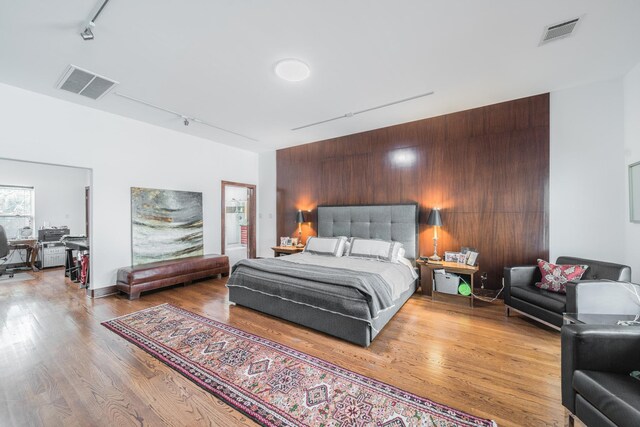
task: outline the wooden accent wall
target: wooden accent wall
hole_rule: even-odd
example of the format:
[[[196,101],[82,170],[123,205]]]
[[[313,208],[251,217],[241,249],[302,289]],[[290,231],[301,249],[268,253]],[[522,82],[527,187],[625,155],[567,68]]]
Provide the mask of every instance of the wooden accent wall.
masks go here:
[[[313,209],[319,204],[364,204],[418,202],[420,206],[420,253],[427,256],[433,254],[433,229],[425,223],[432,207],[440,207],[443,223],[437,250],[442,257],[444,250],[459,250],[461,246],[477,247],[479,251],[480,272],[488,272],[490,288],[499,288],[503,266],[535,263],[537,257],[548,259],[549,141],[549,93],[526,98],[285,149],[277,150],[277,222],[278,236],[297,236],[296,209]],[[303,236],[315,234],[312,223],[303,227]]]

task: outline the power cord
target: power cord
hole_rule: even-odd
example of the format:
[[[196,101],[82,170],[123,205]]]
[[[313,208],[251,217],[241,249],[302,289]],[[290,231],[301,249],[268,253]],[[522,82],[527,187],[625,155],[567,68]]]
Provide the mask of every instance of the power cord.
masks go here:
[[[504,277],[502,280],[502,286],[496,295],[492,298],[488,298],[484,296],[478,295],[473,292],[473,289],[466,280],[460,276],[460,280],[466,284],[471,290],[471,295],[479,300],[490,303],[496,301],[504,289],[505,285],[504,284]],[[487,279],[487,273],[483,273],[481,276],[481,289],[485,290],[485,283]]]
[[[637,304],[640,305],[640,294],[638,291],[639,286],[634,284],[630,282],[622,282],[625,289],[626,290],[635,297]]]

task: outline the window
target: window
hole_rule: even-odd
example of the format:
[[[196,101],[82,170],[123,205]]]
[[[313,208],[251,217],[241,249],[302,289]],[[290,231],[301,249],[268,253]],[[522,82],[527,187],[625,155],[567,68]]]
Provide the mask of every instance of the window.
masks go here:
[[[0,223],[5,229],[6,234],[9,239],[21,237],[33,237],[33,231],[21,235],[21,230],[26,227],[33,229],[34,219],[34,187],[0,186]]]

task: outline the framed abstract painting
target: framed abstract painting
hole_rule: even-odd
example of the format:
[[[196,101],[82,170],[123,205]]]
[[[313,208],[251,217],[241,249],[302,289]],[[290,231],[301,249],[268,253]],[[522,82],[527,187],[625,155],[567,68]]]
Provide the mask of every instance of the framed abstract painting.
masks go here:
[[[132,265],[144,264],[153,262],[199,255],[203,255],[203,215],[202,192],[179,191],[131,187],[132,227]]]

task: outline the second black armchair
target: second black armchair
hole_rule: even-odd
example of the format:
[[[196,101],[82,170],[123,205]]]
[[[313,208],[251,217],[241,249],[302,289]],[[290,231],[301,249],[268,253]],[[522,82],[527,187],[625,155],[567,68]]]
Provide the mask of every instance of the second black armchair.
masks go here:
[[[505,267],[504,272],[504,298],[506,315],[509,316],[512,310],[527,316],[556,329],[560,329],[563,321],[563,313],[568,312],[574,313],[581,312],[578,302],[576,286],[587,287],[590,283],[597,284],[602,289],[603,280],[618,281],[631,281],[631,270],[629,266],[612,263],[579,258],[562,256],[557,259],[556,264],[587,265],[588,267],[580,281],[567,283],[567,295],[540,289],[534,285],[542,279],[538,266],[527,266]],[[595,294],[589,299],[598,301],[599,296]],[[588,299],[585,291],[582,296],[584,301]],[[616,314],[622,314],[619,312],[610,312]]]
[[[570,412],[569,426],[573,424],[573,416],[590,427],[608,426],[633,427],[640,426],[640,380],[630,376],[631,372],[640,370],[640,327],[635,326],[599,325],[567,325],[562,328],[561,342],[562,378],[562,403]]]

